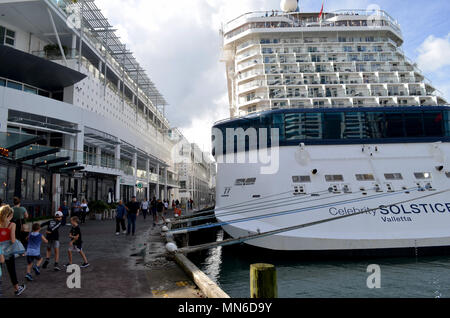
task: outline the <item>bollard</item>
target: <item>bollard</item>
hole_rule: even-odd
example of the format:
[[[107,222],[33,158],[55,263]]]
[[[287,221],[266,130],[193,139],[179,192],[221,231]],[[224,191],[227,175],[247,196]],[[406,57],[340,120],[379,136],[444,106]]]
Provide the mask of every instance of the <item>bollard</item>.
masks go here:
[[[277,298],[278,296],[278,291],[277,284],[276,269],[274,265],[266,264],[254,264],[250,266],[250,297],[253,298],[264,298],[262,299]]]

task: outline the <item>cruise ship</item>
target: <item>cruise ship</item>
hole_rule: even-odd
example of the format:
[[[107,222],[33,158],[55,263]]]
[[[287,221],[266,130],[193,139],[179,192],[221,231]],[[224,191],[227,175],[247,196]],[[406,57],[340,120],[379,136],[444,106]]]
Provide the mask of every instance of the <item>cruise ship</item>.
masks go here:
[[[222,25],[223,52],[229,91],[230,119],[218,122],[213,126],[213,152],[218,164],[216,187],[216,217],[228,234],[236,239],[261,234],[245,243],[261,248],[280,251],[374,253],[416,253],[421,250],[443,250],[450,246],[450,166],[450,108],[439,92],[402,50],[403,38],[399,23],[383,10],[350,10],[308,13],[299,12],[296,1],[283,1],[284,11],[250,12]]]

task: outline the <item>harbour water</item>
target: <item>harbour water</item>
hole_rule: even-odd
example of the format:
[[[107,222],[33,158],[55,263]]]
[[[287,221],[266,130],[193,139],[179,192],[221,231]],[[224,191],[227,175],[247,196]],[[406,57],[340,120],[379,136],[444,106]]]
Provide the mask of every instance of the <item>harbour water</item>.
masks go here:
[[[189,258],[227,293],[234,298],[248,298],[250,294],[249,281],[249,268],[252,263],[269,263],[275,265],[277,270],[279,298],[412,298],[416,297],[425,298],[443,298],[450,297],[450,256],[417,257],[358,259],[323,260],[303,259],[291,253],[284,254],[265,252],[246,245],[235,245],[237,246],[218,247],[200,253],[190,254]],[[367,267],[372,264],[378,264],[381,269],[381,289],[368,289],[367,280],[371,273],[367,273]],[[225,233],[221,230],[214,233],[218,240],[222,240]]]

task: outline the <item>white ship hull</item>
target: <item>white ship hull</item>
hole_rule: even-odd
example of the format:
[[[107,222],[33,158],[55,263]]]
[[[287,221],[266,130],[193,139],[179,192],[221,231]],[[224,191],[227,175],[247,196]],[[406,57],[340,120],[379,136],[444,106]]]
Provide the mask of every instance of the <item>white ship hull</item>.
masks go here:
[[[440,192],[450,188],[450,179],[447,171],[450,148],[448,143],[436,144],[422,143],[418,144],[386,144],[366,146],[356,145],[307,146],[308,162],[298,162],[299,147],[280,147],[279,170],[274,174],[260,174],[261,164],[240,164],[218,163],[216,216],[219,222],[225,222],[223,229],[234,238],[244,237],[253,234],[267,232],[368,210],[384,206],[382,209],[288,232],[247,241],[251,245],[271,250],[294,251],[337,251],[445,247],[450,246],[450,192]],[[311,175],[311,182],[302,184],[293,182],[292,176]],[[254,185],[234,185],[237,179],[257,177]],[[325,175],[344,175],[344,182],[326,182]],[[371,173],[376,178],[372,181],[357,181],[355,175]],[[282,215],[238,222],[238,219],[262,216],[278,212]],[[386,180],[385,174],[402,173],[403,180]],[[414,175],[419,172],[431,173],[431,179],[419,180]],[[295,193],[295,186],[302,186],[306,194]],[[326,191],[333,186],[336,193]],[[317,168],[317,175],[310,174]],[[439,172],[437,167],[446,167]],[[311,196],[317,192],[319,196]]]

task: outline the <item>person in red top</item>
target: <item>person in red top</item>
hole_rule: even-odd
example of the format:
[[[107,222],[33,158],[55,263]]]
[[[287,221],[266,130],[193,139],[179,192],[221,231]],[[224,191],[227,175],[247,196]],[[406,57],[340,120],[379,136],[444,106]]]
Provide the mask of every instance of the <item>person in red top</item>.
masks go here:
[[[15,243],[16,239],[15,233],[16,229],[16,224],[11,222],[12,218],[13,220],[14,211],[9,205],[5,205],[0,208],[0,244],[5,247],[4,243],[10,241],[10,243]],[[15,295],[18,296],[26,289],[26,285],[19,285],[18,283],[15,265],[15,255],[10,256],[5,258],[6,267],[10,277],[11,282],[15,290]],[[2,247],[3,252],[6,250]]]

